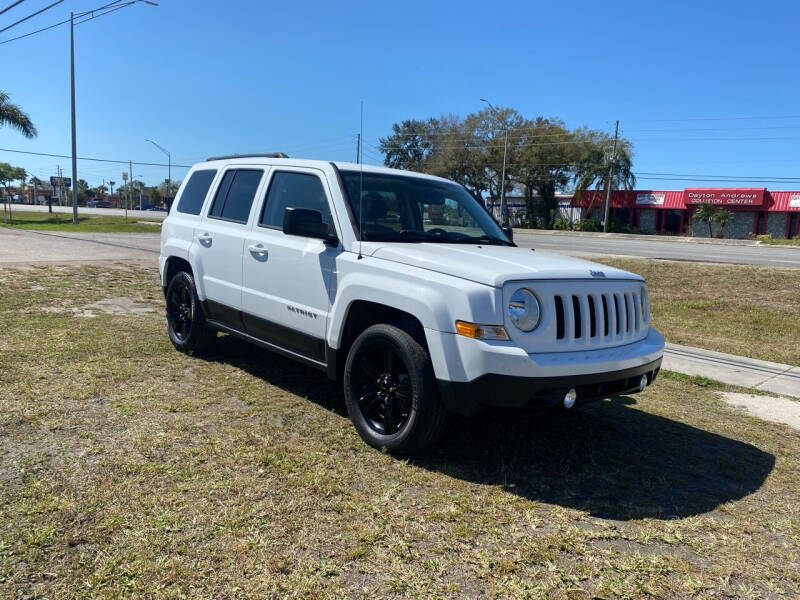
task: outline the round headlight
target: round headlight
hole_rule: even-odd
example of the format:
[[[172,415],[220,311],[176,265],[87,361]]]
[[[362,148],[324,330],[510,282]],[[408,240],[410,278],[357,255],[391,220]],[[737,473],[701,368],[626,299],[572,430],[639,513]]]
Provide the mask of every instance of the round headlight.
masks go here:
[[[534,293],[530,290],[526,288],[520,288],[513,293],[509,301],[508,310],[509,317],[512,323],[519,329],[525,332],[529,332],[536,328],[539,323],[540,317],[540,307],[539,302]]]

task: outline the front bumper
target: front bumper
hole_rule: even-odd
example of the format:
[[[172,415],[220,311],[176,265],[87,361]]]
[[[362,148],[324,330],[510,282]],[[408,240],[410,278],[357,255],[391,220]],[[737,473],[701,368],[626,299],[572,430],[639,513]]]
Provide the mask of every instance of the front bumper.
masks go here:
[[[664,337],[652,327],[643,339],[627,344],[610,348],[579,350],[567,352],[527,353],[512,342],[487,342],[453,334],[425,330],[430,354],[443,401],[451,411],[462,414],[474,414],[483,406],[528,407],[551,405],[560,401],[569,389],[576,388],[580,402],[638,391],[638,385],[642,374],[648,374],[648,383],[655,379],[663,357]]]
[[[509,375],[487,374],[469,382],[438,381],[441,400],[448,410],[466,416],[477,414],[483,407],[524,408],[552,408],[560,406],[566,393],[573,388],[577,391],[577,405],[613,396],[640,392],[641,375],[647,375],[647,385],[652,384],[658,375],[662,361],[660,357],[650,363],[617,371],[578,375],[547,377],[521,377]]]

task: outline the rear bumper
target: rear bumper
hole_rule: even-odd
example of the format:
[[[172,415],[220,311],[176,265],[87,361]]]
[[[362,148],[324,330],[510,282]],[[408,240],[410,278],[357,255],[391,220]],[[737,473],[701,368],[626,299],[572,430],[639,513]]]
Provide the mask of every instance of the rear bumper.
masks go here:
[[[615,371],[577,375],[545,377],[525,377],[509,375],[485,374],[470,382],[437,381],[442,402],[450,411],[465,415],[474,415],[485,407],[522,408],[551,408],[560,406],[565,394],[573,387],[578,393],[577,405],[613,396],[638,392],[642,375],[647,375],[648,385],[652,384],[658,374],[662,361],[661,357],[646,364]]]

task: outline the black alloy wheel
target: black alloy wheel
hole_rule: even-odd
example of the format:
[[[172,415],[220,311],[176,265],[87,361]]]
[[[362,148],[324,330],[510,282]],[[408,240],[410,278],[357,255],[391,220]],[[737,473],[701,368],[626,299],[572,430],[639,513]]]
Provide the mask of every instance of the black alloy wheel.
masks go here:
[[[360,411],[368,425],[380,435],[392,435],[401,430],[406,424],[410,416],[412,405],[412,390],[408,370],[395,348],[384,342],[378,341],[361,347],[355,360],[353,388],[358,396],[358,404]]]
[[[175,285],[170,287],[167,299],[167,317],[169,325],[175,336],[179,341],[184,342],[188,337],[191,330],[193,315],[192,291],[184,280],[179,280]]]
[[[210,343],[216,336],[216,330],[212,329],[208,324],[195,288],[194,279],[190,273],[182,271],[172,277],[166,291],[166,314],[167,328],[170,340],[176,349],[187,354],[196,354],[206,349]]]
[[[441,404],[430,358],[422,344],[405,330],[391,324],[376,324],[360,333],[349,349],[344,370],[344,394],[348,413],[355,428],[364,441],[371,446],[399,454],[411,454],[435,442],[445,430],[449,420],[449,414]]]

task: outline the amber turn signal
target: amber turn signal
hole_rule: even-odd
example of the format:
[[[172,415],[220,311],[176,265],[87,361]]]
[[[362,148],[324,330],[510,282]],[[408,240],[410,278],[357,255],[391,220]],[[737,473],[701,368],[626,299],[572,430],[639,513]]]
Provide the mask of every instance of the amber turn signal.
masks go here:
[[[474,339],[491,340],[509,340],[508,335],[503,326],[489,325],[482,325],[461,321],[455,321],[456,332],[460,335]]]

